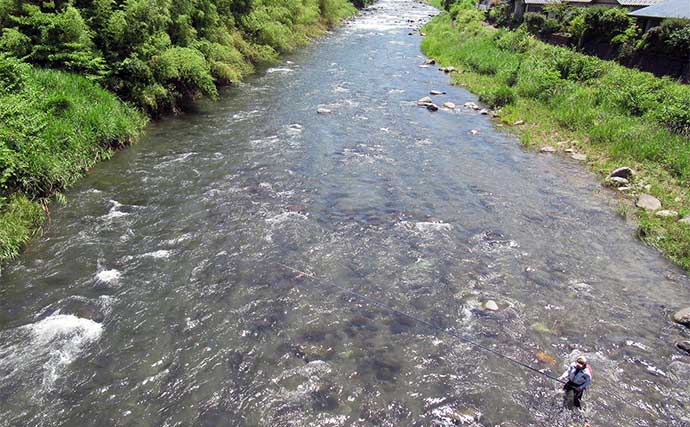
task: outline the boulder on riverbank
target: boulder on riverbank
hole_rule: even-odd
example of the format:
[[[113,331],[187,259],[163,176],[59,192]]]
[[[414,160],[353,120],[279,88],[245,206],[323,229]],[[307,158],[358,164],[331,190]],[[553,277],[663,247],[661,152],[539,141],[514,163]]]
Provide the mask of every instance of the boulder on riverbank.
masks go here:
[[[675,345],[678,349],[683,351],[690,355],[690,341],[686,340],[684,341],[677,341],[675,344]]]
[[[615,178],[620,178],[629,181],[632,179],[635,173],[634,172],[630,167],[621,167],[616,169],[609,173],[608,177],[607,175],[607,180],[609,180]]]
[[[652,212],[659,210],[662,206],[660,201],[656,198],[648,194],[641,194],[636,201],[636,206],[645,210],[645,211]]]

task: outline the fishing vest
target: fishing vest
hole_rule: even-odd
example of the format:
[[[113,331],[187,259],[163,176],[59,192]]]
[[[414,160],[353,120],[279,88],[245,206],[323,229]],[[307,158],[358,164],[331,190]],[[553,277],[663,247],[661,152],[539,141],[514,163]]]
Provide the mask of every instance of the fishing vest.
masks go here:
[[[592,381],[592,369],[588,363],[585,368],[579,371],[576,369],[576,365],[572,364],[569,369],[568,373],[568,377],[569,381],[579,387],[588,383]]]

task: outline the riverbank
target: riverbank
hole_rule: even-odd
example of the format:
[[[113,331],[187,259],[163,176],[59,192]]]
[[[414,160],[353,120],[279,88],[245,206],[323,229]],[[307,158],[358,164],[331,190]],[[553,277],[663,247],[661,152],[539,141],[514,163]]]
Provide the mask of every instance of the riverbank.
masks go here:
[[[120,101],[117,97],[81,76],[60,71],[40,69],[11,59],[0,59],[0,119],[2,123],[0,130],[0,262],[15,257],[27,241],[34,236],[49,216],[48,204],[51,197],[62,200],[61,192],[74,183],[99,161],[110,158],[115,150],[132,142],[140,132],[147,121],[144,115],[132,107]]]
[[[453,81],[477,94],[486,105],[498,111],[497,120],[514,131],[525,145],[539,150],[545,154],[560,153],[587,164],[620,199],[620,214],[633,217],[639,222],[639,236],[686,269],[690,269],[690,231],[688,201],[690,197],[690,116],[687,112],[690,105],[690,88],[635,70],[540,42],[524,31],[497,30],[483,24],[483,13],[469,3],[455,4],[450,12],[437,16],[423,29],[427,35],[422,44],[422,51],[443,66],[453,66],[457,70],[451,73]],[[607,178],[612,170],[629,166],[635,175],[624,174],[624,180]],[[641,208],[648,195],[658,199],[660,205]]]
[[[49,218],[50,200],[64,200],[62,192],[82,177],[99,161],[110,158],[115,150],[134,142],[149,118],[177,112],[201,96],[216,98],[218,87],[236,84],[255,71],[255,66],[275,63],[280,54],[294,51],[356,12],[355,5],[364,6],[371,2],[360,0],[310,0],[298,4],[288,1],[272,3],[260,1],[241,7],[236,5],[228,8],[206,4],[204,11],[130,1],[122,10],[108,4],[100,8],[47,4],[40,7],[11,4],[0,6],[0,26],[4,29],[0,38],[0,245],[0,262],[14,258]]]

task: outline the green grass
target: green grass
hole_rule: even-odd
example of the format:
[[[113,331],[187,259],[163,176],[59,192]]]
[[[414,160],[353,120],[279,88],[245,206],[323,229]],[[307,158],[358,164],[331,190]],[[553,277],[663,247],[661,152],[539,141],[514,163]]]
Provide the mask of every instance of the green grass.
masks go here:
[[[451,11],[457,15],[455,22],[447,12],[435,18],[423,29],[427,34],[422,44],[423,52],[445,66],[453,64],[459,71],[453,74],[453,81],[479,95],[482,101],[496,107],[504,105],[500,112],[501,118],[507,125],[521,119],[527,124],[513,128],[525,145],[536,147],[551,145],[563,150],[571,148],[588,155],[588,165],[603,178],[611,170],[620,166],[629,166],[639,172],[626,199],[631,202],[636,194],[646,192],[660,198],[664,209],[677,210],[682,216],[690,213],[687,207],[690,199],[690,87],[609,62],[586,56],[571,50],[542,43],[523,31],[497,30],[481,25],[481,16],[471,4],[464,4]],[[690,226],[673,219],[663,219],[641,211],[633,210],[639,221],[641,238],[657,248],[686,269],[690,269]]]
[[[111,156],[114,148],[130,143],[147,122],[144,116],[92,82],[82,77],[58,71],[40,69],[8,59],[0,59],[0,101],[0,259],[10,259],[18,254],[23,244],[35,234],[44,217],[44,206],[48,197],[70,186],[98,162]]]

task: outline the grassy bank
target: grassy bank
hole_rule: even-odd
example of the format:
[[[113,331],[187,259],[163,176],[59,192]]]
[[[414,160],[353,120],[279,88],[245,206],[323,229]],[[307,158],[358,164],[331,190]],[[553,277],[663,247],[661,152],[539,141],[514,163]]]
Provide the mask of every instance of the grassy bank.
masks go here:
[[[46,218],[45,198],[68,187],[97,162],[111,156],[113,148],[129,143],[138,133],[146,122],[144,115],[123,103],[112,94],[80,76],[59,71],[39,69],[12,59],[0,59],[0,162],[0,259],[7,259],[17,255],[22,246],[36,231]]]
[[[536,147],[551,146],[564,153],[574,151],[587,155],[587,163],[603,179],[614,167],[629,166],[636,171],[635,179],[621,191],[621,213],[635,215],[639,222],[640,237],[686,269],[690,269],[690,226],[679,219],[690,215],[690,98],[690,88],[668,80],[537,41],[525,31],[496,30],[482,24],[483,13],[475,8],[472,2],[459,2],[450,7],[450,11],[433,19],[425,28],[427,35],[422,44],[423,52],[445,66],[452,65],[459,70],[452,74],[453,80],[479,95],[481,101],[500,111],[500,120],[510,125],[521,120],[525,125],[514,126],[514,130],[526,145]],[[662,209],[676,211],[678,216],[664,217],[632,207],[636,197],[644,193],[651,194],[662,202]]]
[[[364,0],[131,0],[123,2],[98,0],[91,2],[0,1],[0,263],[17,256],[24,244],[36,234],[49,215],[48,202],[75,182],[99,161],[110,157],[114,149],[130,143],[144,127],[148,117],[176,111],[199,96],[217,97],[217,87],[237,83],[258,65],[275,62],[281,53],[291,52],[356,12],[354,4],[363,6],[371,2]]]

